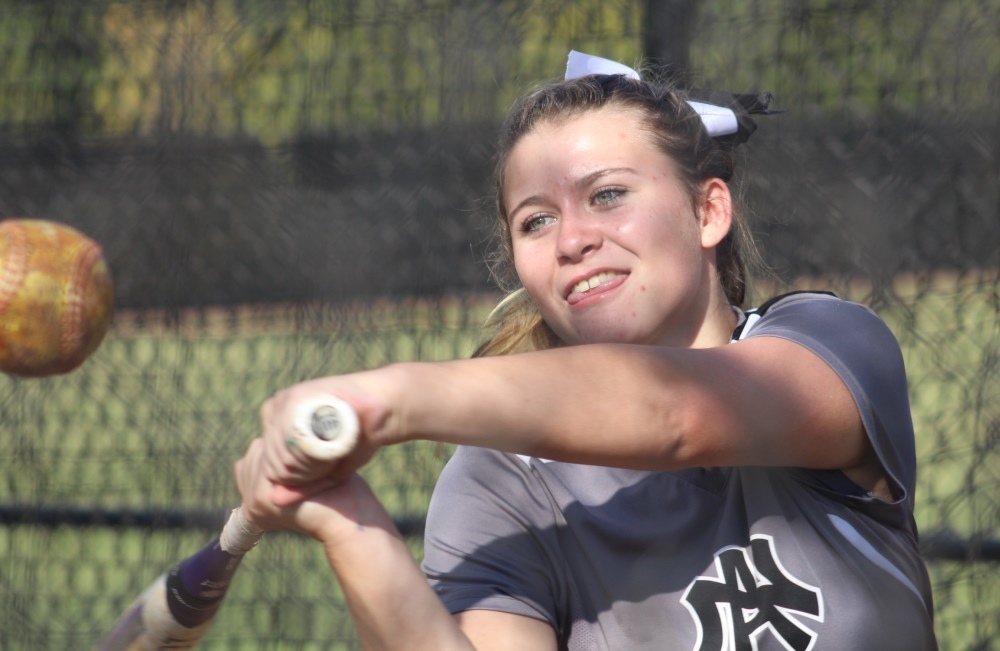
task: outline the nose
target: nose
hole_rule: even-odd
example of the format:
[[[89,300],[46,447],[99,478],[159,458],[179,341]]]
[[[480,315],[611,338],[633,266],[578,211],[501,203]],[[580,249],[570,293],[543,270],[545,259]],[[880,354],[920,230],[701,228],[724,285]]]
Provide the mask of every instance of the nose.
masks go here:
[[[581,260],[589,253],[600,248],[603,241],[603,235],[598,224],[587,215],[582,215],[576,212],[564,212],[560,219],[557,243],[557,254],[560,259],[570,262],[575,262]]]

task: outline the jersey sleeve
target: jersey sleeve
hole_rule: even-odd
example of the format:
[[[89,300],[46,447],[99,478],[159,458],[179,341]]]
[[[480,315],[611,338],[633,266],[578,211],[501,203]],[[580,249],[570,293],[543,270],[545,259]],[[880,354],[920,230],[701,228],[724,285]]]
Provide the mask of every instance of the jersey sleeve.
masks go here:
[[[566,583],[557,576],[555,516],[552,507],[544,498],[545,492],[526,485],[538,482],[527,463],[514,456],[480,448],[460,447],[446,465],[435,487],[428,510],[423,568],[431,586],[451,613],[474,609],[493,610],[523,615],[547,621],[558,629],[557,603]]]
[[[908,502],[911,508],[916,476],[916,461],[914,437],[904,362],[898,342],[886,324],[868,307],[827,295],[796,294],[774,303],[746,337],[773,336],[791,340],[813,351],[835,370],[850,390],[871,443],[889,478],[893,495],[900,501]]]

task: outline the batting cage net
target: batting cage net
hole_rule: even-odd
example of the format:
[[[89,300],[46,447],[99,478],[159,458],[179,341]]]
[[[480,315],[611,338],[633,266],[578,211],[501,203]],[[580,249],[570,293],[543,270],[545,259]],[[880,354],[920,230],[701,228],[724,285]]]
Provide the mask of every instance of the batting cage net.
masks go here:
[[[789,287],[831,290],[876,308],[898,336],[907,361],[919,454],[918,522],[934,585],[937,628],[942,649],[1000,649],[1000,221],[1000,0],[489,0],[368,0],[12,1],[0,2],[0,217],[38,217],[72,224],[102,244],[116,282],[118,305],[111,332],[90,360],[69,375],[33,380],[0,377],[0,650],[89,649],[154,577],[210,540],[238,499],[230,470],[257,432],[258,407],[273,392],[303,379],[404,361],[467,357],[479,339],[479,326],[499,296],[486,266],[491,254],[490,172],[496,128],[511,100],[537,82],[560,77],[570,48],[634,64],[656,64],[691,86],[741,92],[771,91],[780,114],[758,118],[759,129],[743,150],[741,192],[772,274],[759,280],[760,297]],[[357,643],[336,584],[318,545],[289,534],[275,534],[248,555],[204,649],[354,649]],[[400,523],[418,557],[427,498],[449,451],[428,443],[384,449],[363,473]]]

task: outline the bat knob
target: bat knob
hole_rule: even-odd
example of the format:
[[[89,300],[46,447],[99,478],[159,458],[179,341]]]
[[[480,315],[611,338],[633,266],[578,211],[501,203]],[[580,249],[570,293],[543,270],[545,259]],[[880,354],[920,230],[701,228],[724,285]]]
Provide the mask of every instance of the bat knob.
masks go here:
[[[342,423],[340,409],[328,404],[322,404],[313,410],[310,423],[312,434],[325,441],[329,441],[334,439],[341,433]]]
[[[297,446],[309,457],[319,460],[330,460],[339,458],[349,453],[356,443],[359,432],[359,423],[356,413],[350,405],[335,396],[327,394],[321,394],[306,399],[299,403],[294,413],[292,427],[288,437],[289,444]]]

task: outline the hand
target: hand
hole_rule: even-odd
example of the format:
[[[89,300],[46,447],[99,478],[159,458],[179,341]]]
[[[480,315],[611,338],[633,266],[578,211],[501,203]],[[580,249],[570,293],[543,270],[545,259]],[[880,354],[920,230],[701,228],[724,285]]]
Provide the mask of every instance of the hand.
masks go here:
[[[398,536],[389,516],[365,481],[358,474],[351,474],[345,480],[335,484],[328,480],[323,480],[310,495],[288,504],[276,504],[273,498],[275,485],[266,477],[266,452],[264,439],[258,438],[251,443],[245,455],[234,464],[234,475],[242,500],[242,510],[249,521],[266,530],[283,530],[301,533],[321,541],[330,549],[344,543],[345,539],[368,527],[381,527]]]
[[[370,385],[374,372],[363,374],[324,378],[301,383],[279,392],[263,404],[261,411],[261,431],[263,442],[262,468],[266,478],[274,485],[272,499],[276,505],[282,506],[296,502],[343,481],[372,458],[379,446],[375,441],[389,419],[389,410],[385,401],[364,390],[358,380],[361,375],[366,375]],[[357,413],[360,424],[358,443],[349,455],[339,460],[320,462],[308,457],[297,447],[288,445],[287,435],[295,410],[301,401],[320,393],[333,394],[347,402]]]

